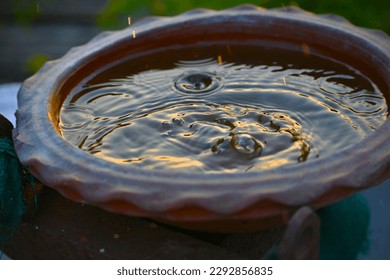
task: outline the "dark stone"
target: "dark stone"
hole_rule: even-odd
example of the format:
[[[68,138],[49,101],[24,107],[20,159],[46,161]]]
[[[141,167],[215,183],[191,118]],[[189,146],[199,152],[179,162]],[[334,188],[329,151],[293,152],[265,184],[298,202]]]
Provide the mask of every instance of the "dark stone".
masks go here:
[[[13,126],[11,122],[6,118],[2,115],[0,113],[0,137],[5,137],[12,138],[12,134]]]

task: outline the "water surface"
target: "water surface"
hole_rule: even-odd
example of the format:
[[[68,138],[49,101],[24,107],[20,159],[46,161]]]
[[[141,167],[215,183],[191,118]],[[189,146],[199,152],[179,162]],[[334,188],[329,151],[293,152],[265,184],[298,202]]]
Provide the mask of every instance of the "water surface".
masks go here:
[[[60,115],[60,127],[63,137],[72,144],[89,153],[113,162],[151,169],[173,169],[188,172],[248,172],[308,161],[327,156],[360,141],[384,122],[387,116],[387,104],[380,90],[370,79],[354,68],[314,52],[308,53],[307,48],[291,50],[263,45],[256,42],[245,42],[245,46],[237,42],[233,44],[210,45],[201,47],[175,46],[129,59],[92,74],[76,87],[64,102]]]

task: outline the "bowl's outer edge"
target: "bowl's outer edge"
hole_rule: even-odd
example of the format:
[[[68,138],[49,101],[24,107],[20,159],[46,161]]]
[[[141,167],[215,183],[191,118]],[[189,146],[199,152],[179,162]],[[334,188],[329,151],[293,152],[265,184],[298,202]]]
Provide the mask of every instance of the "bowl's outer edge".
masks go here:
[[[305,205],[320,207],[343,198],[361,189],[373,186],[390,176],[390,143],[388,139],[390,128],[389,120],[361,142],[338,153],[331,158],[319,159],[313,164],[309,162],[254,174],[204,175],[159,172],[142,170],[116,165],[94,157],[72,146],[63,140],[54,127],[50,119],[49,107],[50,95],[57,84],[56,79],[77,65],[74,61],[79,61],[86,51],[108,47],[119,38],[129,40],[132,28],[136,28],[141,33],[158,25],[173,26],[194,17],[202,20],[227,16],[245,19],[246,15],[263,15],[276,18],[292,17],[296,20],[308,22],[314,19],[318,24],[352,33],[374,42],[378,48],[390,58],[389,37],[383,33],[356,27],[336,16],[318,16],[296,8],[290,8],[267,10],[254,6],[246,5],[221,11],[198,9],[170,18],[153,17],[145,19],[124,30],[104,33],[95,38],[85,45],[71,49],[64,57],[59,60],[47,63],[38,73],[24,82],[18,94],[17,126],[14,132],[15,149],[21,162],[30,168],[31,172],[45,184],[57,190],[69,199],[96,205],[111,211],[138,216],[156,217],[171,221],[210,221],[222,219],[255,219],[272,216]]]

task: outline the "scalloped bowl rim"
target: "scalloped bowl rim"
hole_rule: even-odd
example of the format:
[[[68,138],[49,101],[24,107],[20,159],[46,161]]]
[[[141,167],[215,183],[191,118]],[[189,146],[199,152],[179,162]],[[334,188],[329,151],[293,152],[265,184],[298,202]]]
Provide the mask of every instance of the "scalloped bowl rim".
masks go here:
[[[254,6],[240,6],[235,8],[221,11],[195,10],[173,17],[165,18],[147,18],[121,31],[104,32],[83,46],[72,49],[61,59],[47,63],[38,73],[24,82],[18,96],[17,126],[14,132],[15,147],[21,162],[29,167],[34,175],[44,183],[71,199],[97,205],[108,210],[138,216],[158,217],[169,220],[217,220],[222,217],[235,219],[263,217],[276,214],[282,209],[304,205],[322,206],[340,199],[358,190],[375,185],[389,175],[390,157],[390,143],[389,139],[390,123],[389,118],[375,131],[359,142],[329,156],[293,165],[253,173],[209,174],[148,170],[112,163],[89,154],[69,144],[59,135],[54,126],[50,110],[52,94],[59,85],[75,68],[100,52],[123,40],[131,40],[132,29],[137,29],[137,39],[144,33],[177,26],[189,21],[193,22],[209,20],[209,23],[234,19],[236,23],[251,21],[260,17],[267,20],[287,20],[326,29],[358,38],[379,53],[383,63],[390,65],[390,41],[386,35],[379,32],[356,27],[338,17],[330,16],[318,16],[295,8],[264,10]],[[188,208],[195,210],[200,215],[184,214],[176,211]],[[269,211],[260,205],[269,203],[277,205]],[[342,189],[345,193],[332,196],[332,191]],[[386,70],[390,77],[390,66]]]

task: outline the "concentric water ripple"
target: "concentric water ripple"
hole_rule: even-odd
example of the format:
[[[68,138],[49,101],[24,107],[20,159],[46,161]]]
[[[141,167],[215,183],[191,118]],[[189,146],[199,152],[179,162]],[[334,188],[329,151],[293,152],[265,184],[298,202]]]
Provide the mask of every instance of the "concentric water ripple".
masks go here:
[[[313,55],[308,57],[296,52],[279,49],[271,49],[258,46],[228,46],[223,45],[203,50],[186,49],[172,50],[127,61],[91,76],[88,82],[74,89],[64,103],[60,116],[60,127],[63,137],[72,144],[92,154],[114,162],[153,169],[174,169],[186,172],[224,172],[253,171],[272,168],[287,164],[293,164],[327,156],[361,140],[386,120],[388,111],[385,99],[379,89],[370,79],[351,67],[332,60]]]

